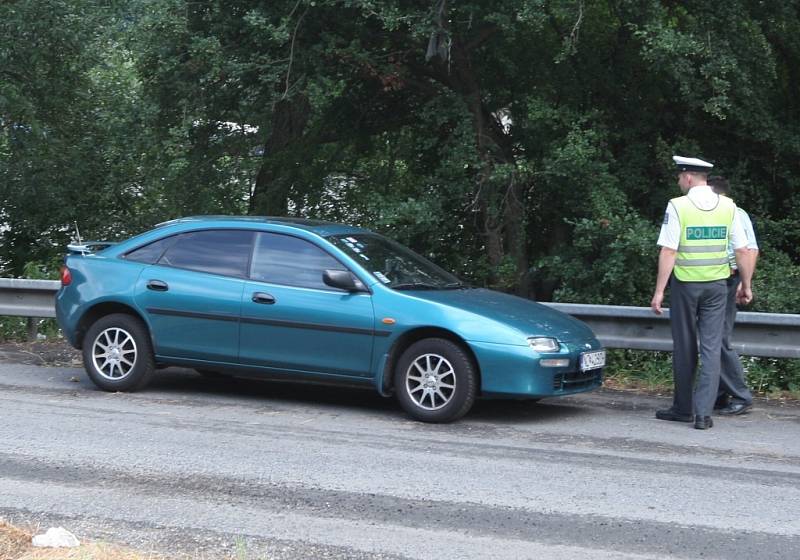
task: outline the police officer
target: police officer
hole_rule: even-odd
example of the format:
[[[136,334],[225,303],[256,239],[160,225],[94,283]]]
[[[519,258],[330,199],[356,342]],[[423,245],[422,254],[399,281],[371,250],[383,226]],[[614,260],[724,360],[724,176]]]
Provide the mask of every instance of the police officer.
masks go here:
[[[731,274],[727,281],[727,293],[725,323],[722,344],[719,395],[717,401],[720,405],[718,413],[722,415],[737,415],[747,413],[752,407],[753,397],[746,383],[742,366],[738,355],[732,346],[731,340],[737,311],[737,292],[740,285],[739,273],[732,244],[728,245],[728,256]],[[747,238],[748,255],[754,270],[758,254],[758,247],[754,229],[748,214],[738,206],[737,212]],[[708,178],[708,183],[716,193],[725,196],[729,196],[730,188],[727,180],[719,176],[713,176]]]
[[[752,267],[746,253],[746,237],[732,200],[714,193],[707,183],[707,177],[713,165],[700,159],[672,156],[678,170],[678,184],[684,196],[671,199],[668,205],[658,242],[661,247],[656,285],[650,308],[660,315],[666,286],[670,280],[671,300],[671,327],[673,339],[673,371],[675,388],[672,407],[655,412],[658,419],[693,423],[696,429],[707,429],[713,426],[711,416],[719,385],[722,340],[726,306],[727,280],[731,274],[726,251],[730,240],[734,249],[741,282],[739,302],[746,303],[752,300],[751,285]],[[694,383],[698,357],[698,339],[700,348],[701,368],[696,387]]]

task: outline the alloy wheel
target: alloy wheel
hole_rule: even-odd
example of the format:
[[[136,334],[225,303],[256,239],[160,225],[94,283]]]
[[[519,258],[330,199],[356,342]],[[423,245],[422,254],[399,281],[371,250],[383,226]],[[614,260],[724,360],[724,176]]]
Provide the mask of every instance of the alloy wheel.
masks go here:
[[[414,403],[420,408],[431,411],[441,409],[451,401],[455,393],[456,387],[456,373],[451,363],[441,355],[429,353],[417,357],[411,364],[406,372],[406,391]]]
[[[92,346],[92,356],[94,368],[101,377],[113,381],[118,381],[126,377],[135,366],[137,355],[137,347],[133,336],[123,329],[116,327],[111,327],[102,331],[95,339]]]

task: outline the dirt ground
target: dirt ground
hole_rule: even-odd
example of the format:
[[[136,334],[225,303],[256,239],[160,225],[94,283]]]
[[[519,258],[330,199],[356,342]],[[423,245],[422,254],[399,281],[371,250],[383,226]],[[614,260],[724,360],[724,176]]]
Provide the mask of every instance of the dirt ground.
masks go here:
[[[7,362],[46,366],[69,367],[82,367],[81,352],[71,347],[65,340],[56,340],[54,341],[17,342],[0,342],[0,362]]]
[[[32,546],[31,540],[34,533],[44,532],[44,530],[26,530],[10,524],[0,518],[0,560],[162,560],[164,557],[150,553],[144,553],[105,543],[87,543],[75,548],[36,548]]]

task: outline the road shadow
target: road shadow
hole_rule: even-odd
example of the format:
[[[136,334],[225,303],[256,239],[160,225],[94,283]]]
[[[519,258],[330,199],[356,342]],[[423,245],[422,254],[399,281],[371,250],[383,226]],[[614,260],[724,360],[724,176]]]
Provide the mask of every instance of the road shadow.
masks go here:
[[[547,423],[568,418],[579,418],[593,415],[592,410],[579,404],[564,402],[557,398],[548,398],[536,402],[528,400],[479,399],[467,417],[469,420],[490,422],[494,424],[536,424]]]
[[[185,398],[217,399],[222,397],[245,401],[251,404],[267,400],[272,404],[289,406],[304,405],[321,405],[385,413],[394,411],[398,415],[403,414],[393,399],[383,398],[368,385],[363,387],[359,386],[325,384],[300,380],[229,376],[205,377],[192,370],[177,368],[169,368],[158,372],[145,391]]]
[[[191,406],[241,406],[287,410],[315,409],[329,413],[359,412],[393,421],[413,421],[401,408],[395,399],[382,397],[370,386],[330,385],[297,380],[231,376],[205,377],[193,370],[173,367],[159,370],[147,388],[134,393],[125,393],[129,398],[160,401]],[[545,424],[571,418],[591,416],[591,408],[570,399],[548,398],[541,401],[479,398],[464,419],[466,423],[519,425],[530,424]],[[59,391],[66,389],[78,396],[83,393],[109,394],[96,387],[83,372],[63,371],[63,375],[50,377],[48,385],[52,388],[54,381]]]

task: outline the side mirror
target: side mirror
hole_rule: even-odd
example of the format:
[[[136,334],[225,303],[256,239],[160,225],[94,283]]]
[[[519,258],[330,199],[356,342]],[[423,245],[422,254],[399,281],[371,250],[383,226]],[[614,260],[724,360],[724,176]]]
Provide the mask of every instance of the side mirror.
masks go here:
[[[356,278],[351,272],[344,270],[325,270],[323,274],[323,281],[326,285],[351,292],[360,292],[367,291],[366,288],[361,281]]]

